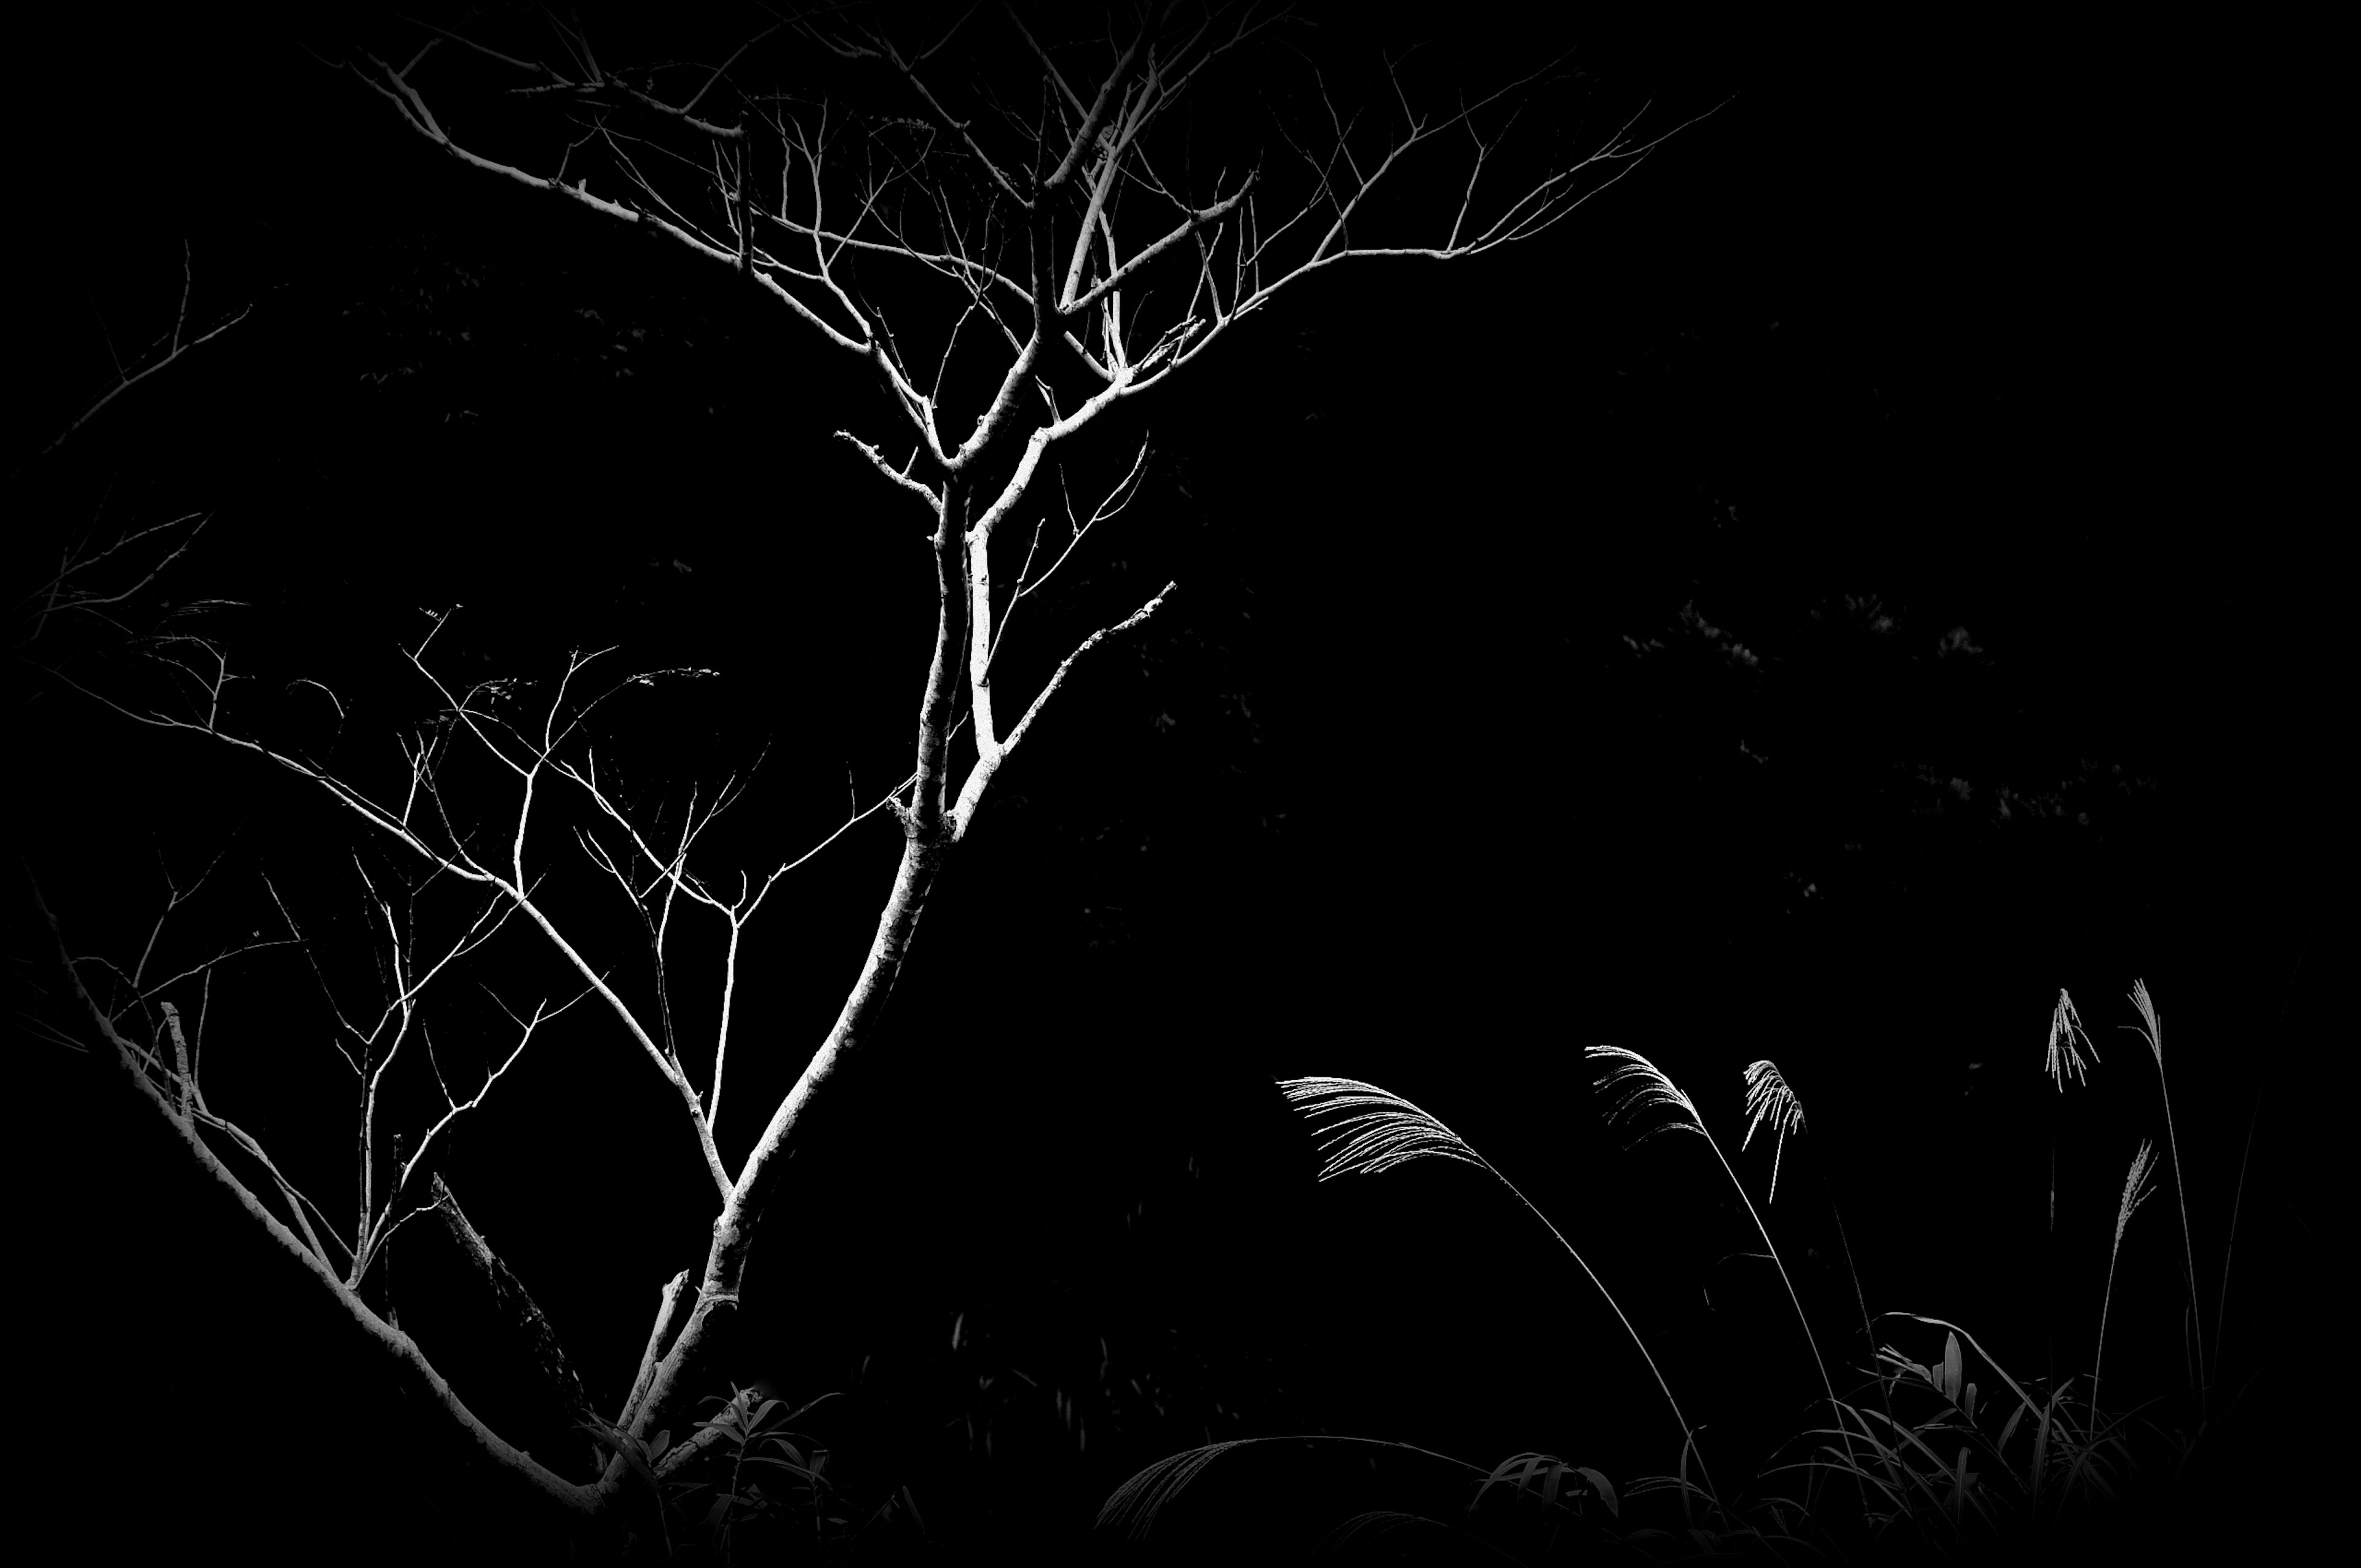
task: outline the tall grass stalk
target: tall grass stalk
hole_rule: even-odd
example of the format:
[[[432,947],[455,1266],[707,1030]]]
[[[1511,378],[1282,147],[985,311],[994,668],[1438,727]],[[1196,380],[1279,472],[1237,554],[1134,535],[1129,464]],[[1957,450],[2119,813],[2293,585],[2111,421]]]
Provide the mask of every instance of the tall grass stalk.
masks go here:
[[[1694,1102],[1646,1058],[1622,1047],[1591,1047],[1585,1053],[1591,1059],[1615,1061],[1623,1064],[1594,1080],[1600,1091],[1610,1091],[1620,1084],[1628,1084],[1613,1114],[1634,1121],[1654,1107],[1671,1107],[1675,1114],[1642,1131],[1629,1147],[1664,1132],[1688,1130],[1703,1136],[1741,1196],[1787,1290],[1822,1380],[1825,1395],[1845,1441],[1849,1463],[1853,1461],[1850,1432],[1844,1420],[1844,1408],[1837,1398],[1812,1327],[1786,1269],[1761,1216],[1715,1139],[1705,1127]],[[1789,1095],[1790,1109],[1801,1115]]]
[[[2143,1139],[2129,1170],[2118,1210],[2093,1365],[2092,1403],[2094,1420],[2096,1417],[2106,1326],[2112,1296],[2112,1285],[2123,1239],[2133,1214],[2150,1194],[2148,1182],[2153,1174],[2153,1141]]]
[[[2087,1082],[2087,1070],[2081,1053],[2087,1047],[2094,1062],[2103,1059],[2087,1034],[2067,990],[2060,988],[2048,1032],[2046,1068],[2061,1097],[2064,1091],[2064,1080],[2070,1071],[2079,1082]],[[2054,1297],[2056,1277],[2057,1168],[2058,1113],[2053,1103],[2049,1127],[2048,1213],[2044,1245],[2045,1299]],[[2045,1324],[2045,1374],[2054,1382],[2056,1373],[2054,1321]]]
[[[1754,1134],[1767,1120],[1772,1125],[1774,1141],[1774,1166],[1767,1201],[1775,1203],[1776,1183],[1784,1156],[1784,1142],[1788,1134],[1804,1132],[1806,1124],[1801,1104],[1775,1064],[1764,1058],[1750,1064],[1743,1071],[1746,1093],[1744,1112],[1750,1118],[1747,1133],[1741,1143],[1741,1153],[1748,1147]]]
[[[2087,1082],[2087,1072],[2080,1049],[2089,1047],[2093,1060],[2103,1060],[2086,1033],[2067,991],[2061,986],[2048,1029],[2046,1069],[2061,1096],[2064,1091],[2064,1078],[2070,1072],[2079,1082]],[[2048,1231],[2054,1236],[2056,1223],[2056,1121],[2052,1116],[2049,1157]]]
[[[2210,1382],[2207,1372],[2193,1258],[2193,1245],[2186,1206],[2185,1168],[2179,1153],[2162,1050],[2160,1020],[2143,981],[2136,980],[2130,997],[2144,1019],[2144,1033],[2158,1071],[2168,1124],[2168,1140],[2174,1164],[2176,1195],[2184,1234],[2184,1253],[2192,1345],[2196,1360],[2195,1387],[2202,1408]]]
[[[2258,1091],[2250,1116],[2250,1125],[2241,1161],[2239,1181],[2235,1191],[2224,1256],[2223,1274],[2217,1305],[2215,1349],[2215,1364],[2220,1365],[2222,1340],[2226,1332],[2226,1298],[2236,1233],[2243,1204],[2243,1194],[2249,1168],[2255,1131],[2258,1122],[2262,1094]]]
[[[1662,1132],[1686,1130],[1703,1135],[1743,1201],[1802,1325],[1837,1428],[1802,1433],[1808,1440],[1839,1437],[1843,1451],[1819,1441],[1801,1466],[1815,1478],[1800,1508],[1806,1520],[1817,1513],[1821,1473],[1841,1467],[1854,1475],[1872,1545],[1903,1527],[1945,1552],[1970,1545],[1970,1530],[1993,1530],[1995,1545],[2031,1544],[2030,1533],[2057,1526],[2072,1498],[2121,1505],[2117,1481],[2143,1465],[2130,1441],[2136,1412],[2108,1420],[2099,1402],[2114,1286],[2131,1219],[2154,1190],[2158,1146],[2141,1138],[2118,1199],[2087,1397],[2068,1398],[2076,1376],[2023,1386],[1957,1324],[1916,1313],[1870,1313],[1833,1191],[1829,1200],[1870,1346],[1884,1413],[1839,1402],[1809,1317],[1763,1216],[1689,1097],[1642,1055],[1602,1046],[1585,1053],[1608,1067],[1594,1083],[1614,1092],[1611,1118],[1641,1124],[1627,1149]],[[1321,1124],[1322,1180],[1347,1174],[1376,1174],[1414,1159],[1437,1157],[1472,1165],[1499,1179],[1575,1260],[1630,1335],[1684,1434],[1679,1476],[1652,1477],[1628,1495],[1678,1486],[1686,1510],[1700,1496],[1736,1533],[1688,1532],[1707,1552],[1745,1536],[1778,1553],[1780,1541],[1796,1543],[1794,1497],[1759,1495],[1748,1513],[1767,1512],[1769,1529],[1745,1524],[1711,1487],[1692,1486],[1686,1472],[1692,1453],[1704,1464],[1698,1439],[1644,1338],[1585,1257],[1515,1184],[1450,1128],[1412,1102],[1360,1080],[1321,1077],[1280,1080],[1288,1100]],[[2160,1018],[2143,981],[2130,992],[2165,1089],[2169,1151],[2174,1156],[2199,1420],[2197,1435],[2180,1440],[2175,1476],[2182,1475],[2207,1427],[2211,1366],[2220,1365],[2231,1252],[2226,1243],[2211,1364],[2199,1321],[2192,1231],[2162,1057]],[[1774,1202],[1786,1136],[1807,1128],[1801,1103],[1774,1062],[1758,1059],[1745,1069],[1746,1150],[1758,1131],[1771,1133],[1774,1157],[1766,1202]],[[1232,1442],[1211,1444],[1151,1464],[1112,1497],[1101,1522],[1129,1520],[1143,1532],[1170,1497]],[[2062,1096],[2067,1076],[2087,1081],[2085,1054],[2099,1058],[2069,995],[2061,987],[2049,1023],[2047,1068]],[[1903,1317],[1948,1331],[1942,1358],[1923,1367],[1877,1341],[1876,1321]],[[2015,1397],[1996,1435],[1987,1430],[1998,1417],[1966,1376],[1963,1340]],[[1557,1480],[1578,1471],[1544,1455],[1522,1454],[1494,1470],[1487,1486],[1546,1467]],[[2259,1110],[2257,1099],[2228,1231],[2234,1244]],[[1939,1398],[1929,1418],[1897,1420],[1898,1393]],[[2048,1227],[2054,1254],[2058,1211],[2057,1127],[2053,1121]],[[1604,1477],[1582,1470],[1611,1513],[1617,1502]],[[1645,1528],[1622,1536],[1632,1546],[1665,1534]],[[2021,1426],[2030,1453],[2019,1461],[2008,1456]],[[1347,1531],[1379,1517],[1364,1514]]]
[[[1631,1337],[1685,1435],[1685,1453],[1696,1452],[1708,1498],[1719,1508],[1719,1498],[1695,1432],[1638,1330],[1580,1253],[1512,1181],[1438,1119],[1406,1100],[1359,1080],[1315,1076],[1279,1080],[1286,1098],[1317,1124],[1320,1118],[1342,1112],[1357,1112],[1322,1127],[1321,1150],[1327,1156],[1319,1180],[1354,1173],[1377,1174],[1420,1157],[1437,1157],[1468,1164],[1493,1175],[1532,1212],[1576,1262]]]
[[[1752,1118],[1741,1151],[1744,1152],[1756,1130],[1767,1122],[1774,1134],[1774,1168],[1767,1201],[1775,1202],[1775,1190],[1785,1138],[1791,1131],[1799,1135],[1807,1130],[1803,1107],[1779,1069],[1767,1058],[1750,1064],[1743,1072],[1747,1090],[1744,1113]],[[1828,1195],[1864,1330],[1866,1351],[1872,1366],[1875,1365],[1876,1336],[1869,1316],[1847,1234],[1831,1184]]]

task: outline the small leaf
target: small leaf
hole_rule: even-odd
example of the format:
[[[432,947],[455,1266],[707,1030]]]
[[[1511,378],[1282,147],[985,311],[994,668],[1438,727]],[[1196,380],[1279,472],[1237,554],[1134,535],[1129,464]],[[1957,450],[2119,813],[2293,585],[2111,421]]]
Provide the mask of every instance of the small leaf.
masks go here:
[[[1576,1471],[1585,1477],[1608,1507],[1611,1516],[1620,1518],[1620,1504],[1613,1486],[1600,1471],[1587,1466],[1576,1466]]]
[[[1546,1470],[1543,1483],[1542,1493],[1544,1504],[1555,1506],[1564,1478],[1567,1473],[1567,1467],[1561,1463],[1553,1463]]]
[[[718,1432],[734,1447],[742,1448],[748,1440],[748,1433],[730,1418],[730,1413],[725,1411],[716,1420],[696,1423],[697,1431],[712,1431]]]
[[[1541,1465],[1556,1462],[1550,1456],[1527,1452],[1514,1456],[1499,1464],[1478,1489],[1476,1497],[1470,1504],[1470,1511],[1474,1510],[1492,1486],[1504,1481],[1509,1481],[1511,1490],[1520,1492]]]
[[[1941,1387],[1946,1398],[1957,1402],[1960,1397],[1962,1383],[1962,1356],[1957,1332],[1948,1332],[1942,1368]]]

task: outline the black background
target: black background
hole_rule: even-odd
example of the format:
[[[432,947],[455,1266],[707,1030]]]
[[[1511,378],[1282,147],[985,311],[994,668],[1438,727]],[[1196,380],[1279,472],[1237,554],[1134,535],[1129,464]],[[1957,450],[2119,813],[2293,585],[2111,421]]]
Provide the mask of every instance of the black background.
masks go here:
[[[2210,1338],[2235,1199],[2227,1345],[2235,1382],[2300,1313],[2322,1237],[2320,1095],[2343,818],[2333,795],[2315,203],[2302,197],[2303,94],[2274,89],[2290,45],[2257,38],[2146,54],[2122,39],[1678,31],[1578,38],[1601,128],[1642,101],[1666,126],[1724,104],[1546,238],[1450,269],[1380,262],[1294,290],[1159,395],[1092,433],[1073,484],[1104,484],[1143,433],[1156,455],[1140,500],[1018,617],[1004,695],[1172,577],[1180,592],[1130,641],[1100,650],[1045,716],[926,915],[890,1037],[815,1119],[754,1265],[720,1377],[846,1392],[815,1428],[877,1495],[907,1481],[947,1541],[1076,1533],[1142,1464],[1202,1440],[1288,1431],[1400,1439],[1487,1465],[1529,1448],[1622,1477],[1670,1469],[1678,1435],[1621,1329],[1567,1257],[1480,1173],[1438,1163],[1316,1186],[1313,1142],[1270,1080],[1345,1075],[1406,1094],[1458,1130],[1565,1230],[1648,1338],[1727,1485],[1801,1423],[1815,1379],[1735,1192],[1700,1141],[1660,1138],[1629,1154],[1601,1123],[1582,1048],[1643,1051],[1696,1099],[1761,1201],[1760,1147],[1739,1156],[1741,1069],[1780,1063],[1812,1117],[1768,1213],[1833,1363],[1863,1347],[1827,1201],[1832,1195],[1872,1310],[1960,1322],[2020,1377],[2086,1366],[2116,1195],[2164,1108],[2125,994],[2136,976],[2163,1018]],[[653,809],[764,755],[707,871],[791,859],[834,828],[848,766],[871,797],[906,767],[929,628],[924,524],[829,433],[892,415],[847,356],[714,267],[458,167],[289,35],[100,27],[43,54],[20,99],[23,367],[13,481],[27,582],[61,539],[195,508],[214,516],[157,594],[244,602],[203,622],[254,678],[246,720],[384,786],[392,727],[425,715],[421,607],[463,606],[428,660],[449,677],[549,680],[570,648],[611,646],[593,671],[709,667],[714,678],[625,694],[604,752]],[[58,1501],[335,1530],[420,1514],[443,1461],[402,1437],[380,1373],[126,1103],[109,1106],[84,1063],[27,1046],[27,1269],[50,1299],[39,1400]],[[178,962],[193,962],[270,918],[261,872],[369,986],[354,845],[392,865],[289,774],[158,735],[29,673],[19,709],[30,862],[77,952],[136,955],[166,892],[228,846],[205,897],[175,917]],[[711,1206],[668,1090],[588,1003],[451,1136],[438,1168],[555,1321],[597,1404],[620,1400],[657,1287],[701,1255]],[[740,1157],[855,972],[891,874],[895,828],[873,817],[774,893],[746,958],[724,1148]],[[345,1208],[348,1104],[313,986],[285,953],[225,971],[207,1089]],[[394,1245],[403,1321],[465,1397],[545,1458],[583,1445],[536,1429],[423,1226]],[[2109,1348],[2126,1398],[2177,1379],[2180,1225],[2169,1170],[2125,1241]],[[196,317],[255,313],[50,455],[32,455],[167,324],[185,237]],[[2104,1060],[2061,1097],[2039,1070],[2060,986],[2076,995]],[[486,971],[512,1006],[571,993],[522,930]],[[645,984],[627,905],[580,878],[580,917]],[[1468,24],[1449,71],[1488,82],[1540,46]],[[1223,1508],[1297,1484],[1242,1453]],[[577,876],[555,828],[536,842],[553,875]],[[341,738],[295,676],[347,705]],[[2043,1247],[2053,1146],[2059,1185],[2053,1261]]]

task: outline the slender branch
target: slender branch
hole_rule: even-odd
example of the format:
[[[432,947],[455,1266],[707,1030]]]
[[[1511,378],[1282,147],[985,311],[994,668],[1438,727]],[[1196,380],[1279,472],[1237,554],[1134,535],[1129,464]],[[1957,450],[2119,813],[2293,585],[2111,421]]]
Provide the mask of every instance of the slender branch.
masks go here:
[[[521,1058],[538,1026],[560,1015],[589,992],[586,991],[552,1011],[544,1003],[536,1006],[533,1019],[522,1024],[517,1042],[498,1066],[489,1072],[474,1094],[465,1103],[455,1102],[445,1089],[445,1111],[421,1136],[417,1145],[401,1162],[361,1255],[354,1264],[352,1283],[357,1289],[370,1262],[390,1234],[387,1223],[398,1200],[437,1136],[462,1114],[478,1108],[493,1087]],[[441,1177],[434,1179],[439,1188]]]
[[[910,464],[897,471],[884,458],[873,445],[852,435],[850,432],[839,430],[836,436],[852,444],[890,482],[915,494],[932,510],[940,508],[940,497],[937,489],[911,477],[911,468],[915,466],[916,452]]]
[[[1003,761],[1022,742],[1049,700],[1055,695],[1078,660],[1109,638],[1130,630],[1145,622],[1177,587],[1177,582],[1170,582],[1128,618],[1090,634],[1062,661],[1006,739],[987,757],[980,756],[963,785],[953,816],[955,838],[963,839],[988,784]]]
[[[54,576],[19,601],[22,607],[33,607],[31,627],[18,645],[23,648],[39,640],[52,616],[70,611],[91,615],[120,627],[121,623],[104,614],[107,608],[126,603],[150,586],[188,551],[212,519],[212,514],[191,513],[120,536],[115,543],[93,553],[80,545],[66,552]],[[76,575],[99,566],[123,550],[165,530],[193,521],[196,525],[128,587],[111,594],[72,587],[71,581]],[[236,601],[204,600],[184,609],[232,607]]]
[[[1095,525],[1123,512],[1137,494],[1150,450],[1148,438],[1144,436],[1133,465],[1123,479],[1112,488],[1086,521],[1075,522],[1070,499],[1065,504],[1071,534],[1064,549],[1038,578],[1030,577],[1031,549],[1007,608],[992,631],[991,643],[983,669],[987,676],[1017,603],[1042,587],[1054,576]],[[1038,526],[1034,544],[1038,543]]]
[[[195,338],[184,341],[192,263],[189,247],[184,240],[184,291],[167,349],[147,364],[126,373],[117,363],[117,381],[61,431],[42,450],[40,456],[50,455],[120,396],[176,362],[187,353],[216,338],[246,319],[255,307],[251,303]]]
[[[57,921],[36,884],[32,890],[77,996],[99,1031],[114,1047],[115,1058],[133,1086],[175,1131],[192,1157],[245,1209],[268,1234],[324,1288],[357,1325],[393,1359],[400,1378],[445,1411],[489,1460],[571,1511],[588,1516],[600,1508],[608,1487],[587,1486],[566,1481],[496,1434],[463,1402],[409,1336],[381,1319],[331,1271],[324,1260],[275,1218],[181,1118],[137,1065],[138,1053],[89,993],[68,959]]]
[[[609,1006],[635,1042],[683,1100],[707,1169],[719,1192],[727,1195],[732,1186],[720,1160],[697,1092],[638,1019],[632,1009],[570,942],[525,885],[479,866],[461,852],[445,853],[428,844],[401,819],[374,803],[344,781],[264,744],[219,730],[212,716],[202,725],[158,713],[138,713],[69,679],[77,689],[138,723],[161,729],[193,731],[273,762],[322,787],[340,804],[442,872],[491,887],[514,904],[542,932]],[[521,773],[525,771],[504,757],[462,701],[452,697],[453,707],[494,754]]]

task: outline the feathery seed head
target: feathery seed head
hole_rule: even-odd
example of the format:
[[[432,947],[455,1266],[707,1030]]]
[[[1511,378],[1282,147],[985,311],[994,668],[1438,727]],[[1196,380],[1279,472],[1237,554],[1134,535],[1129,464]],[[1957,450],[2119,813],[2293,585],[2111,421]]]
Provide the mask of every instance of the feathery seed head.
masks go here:
[[[2147,1185],[2153,1173],[2154,1146],[2150,1140],[2143,1139],[2127,1176],[2114,1230],[2114,1245],[2119,1246],[2133,1213],[2153,1190]]]
[[[1744,1072],[1747,1092],[1744,1111],[1752,1117],[1741,1151],[1749,1146],[1756,1129],[1767,1120],[1774,1132],[1774,1169],[1768,1201],[1775,1201],[1776,1182],[1784,1150],[1784,1139],[1790,1132],[1801,1133],[1805,1124],[1800,1103],[1774,1064],[1766,1059],[1749,1064]]]
[[[1489,1171],[1493,1169],[1464,1140],[1435,1118],[1406,1100],[1360,1080],[1329,1077],[1307,1077],[1279,1081],[1287,1098],[1313,1121],[1334,1113],[1358,1111],[1324,1125],[1320,1148],[1328,1156],[1318,1179],[1356,1172],[1376,1174],[1417,1158],[1430,1157],[1457,1160]]]
[[[2160,1021],[2143,981],[2136,980],[2130,997],[2145,1021],[2144,1033],[2160,1070],[2162,1066],[2162,1054]]]
[[[2080,1081],[2087,1081],[2086,1069],[2078,1047],[2089,1047],[2093,1060],[2101,1059],[2093,1043],[2088,1037],[2067,992],[2061,988],[2048,1029],[2047,1069],[2062,1093],[2064,1074],[2070,1069]]]
[[[1648,1111],[1659,1106],[1672,1106],[1678,1114],[1644,1131],[1627,1144],[1627,1149],[1663,1132],[1686,1130],[1705,1135],[1701,1120],[1693,1101],[1644,1057],[1622,1047],[1591,1047],[1585,1053],[1589,1058],[1620,1060],[1623,1065],[1594,1080],[1597,1088],[1609,1091],[1626,1084],[1611,1118],[1637,1121]]]

